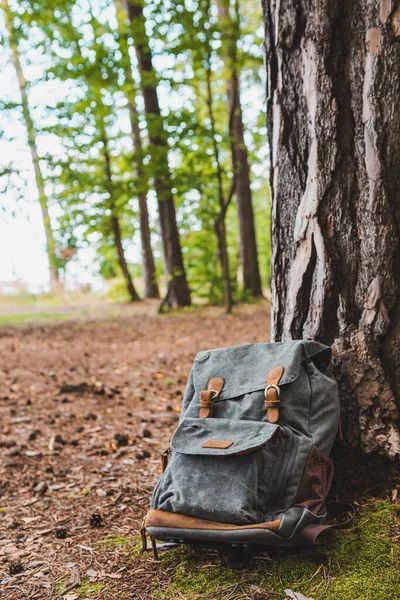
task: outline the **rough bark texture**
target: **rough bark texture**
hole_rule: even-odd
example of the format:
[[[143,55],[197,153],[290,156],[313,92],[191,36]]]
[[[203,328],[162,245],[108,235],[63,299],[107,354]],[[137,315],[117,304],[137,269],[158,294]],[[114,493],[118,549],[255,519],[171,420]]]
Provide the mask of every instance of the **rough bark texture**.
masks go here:
[[[58,291],[60,283],[54,237],[48,209],[48,200],[45,191],[44,179],[41,169],[39,156],[36,141],[36,134],[34,125],[30,110],[27,91],[27,83],[22,69],[14,25],[13,15],[9,7],[8,0],[4,0],[4,9],[5,21],[9,38],[12,62],[16,72],[21,96],[21,102],[23,117],[27,132],[29,146],[31,154],[42,217],[46,241],[46,250],[49,263],[50,284],[52,291]]]
[[[126,11],[123,9],[121,0],[115,0],[118,25],[120,49],[124,56],[125,86],[130,116],[131,128],[134,146],[134,167],[137,179],[136,181],[138,192],[139,216],[139,225],[141,238],[142,260],[142,265],[144,285],[144,296],[147,298],[159,298],[159,294],[155,264],[151,243],[151,236],[147,203],[148,181],[143,161],[143,149],[141,133],[139,125],[139,119],[135,96],[135,87],[132,75],[126,26]]]
[[[400,2],[391,0],[263,0],[266,38],[268,124],[271,149],[271,184],[273,195],[273,297],[272,338],[276,340],[296,338],[314,338],[334,346],[337,373],[342,385],[344,433],[348,442],[366,452],[376,452],[393,458],[400,453],[399,415],[400,385],[400,123],[399,114],[400,82]]]
[[[250,183],[250,171],[244,135],[243,117],[240,96],[239,67],[237,59],[237,42],[239,35],[238,23],[231,17],[229,9],[229,0],[217,0],[217,5],[222,34],[223,50],[228,75],[227,80],[227,92],[229,112],[229,131],[231,142],[232,165],[236,180],[235,188],[239,225],[240,247],[240,255],[243,273],[243,286],[245,291],[256,297],[262,296],[262,289],[258,261],[251,188]]]
[[[159,216],[163,247],[165,267],[169,281],[168,290],[168,304],[172,306],[190,306],[191,302],[189,289],[186,278],[176,219],[171,177],[168,162],[168,142],[166,133],[163,127],[163,121],[160,110],[157,88],[157,78],[152,62],[152,55],[145,26],[145,19],[143,13],[143,0],[124,0],[126,9],[131,23],[133,39],[139,67],[150,146],[154,184],[157,196]]]

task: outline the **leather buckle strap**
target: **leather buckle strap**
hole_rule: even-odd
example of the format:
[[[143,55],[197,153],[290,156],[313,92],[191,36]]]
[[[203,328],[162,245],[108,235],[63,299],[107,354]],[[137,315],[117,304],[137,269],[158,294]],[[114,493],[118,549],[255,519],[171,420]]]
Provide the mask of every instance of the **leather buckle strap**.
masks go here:
[[[221,377],[212,377],[208,382],[206,390],[200,392],[200,407],[199,418],[208,418],[212,416],[214,401],[219,395],[223,388],[224,384],[224,379]]]
[[[264,404],[267,412],[267,418],[270,423],[276,423],[279,419],[280,397],[280,389],[278,385],[284,371],[284,367],[281,365],[274,367],[268,372],[266,380],[267,385],[265,389],[265,400]]]

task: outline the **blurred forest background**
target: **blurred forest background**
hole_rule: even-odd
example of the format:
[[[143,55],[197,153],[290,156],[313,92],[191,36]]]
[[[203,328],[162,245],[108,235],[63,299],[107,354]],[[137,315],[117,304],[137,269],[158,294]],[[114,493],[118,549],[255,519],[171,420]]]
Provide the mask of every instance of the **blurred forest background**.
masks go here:
[[[2,0],[0,22],[1,42],[5,49],[0,64],[3,84],[0,91],[1,170],[0,175],[2,218],[23,220],[27,201],[39,202],[45,234],[52,292],[69,286],[69,272],[89,250],[113,300],[136,300],[146,297],[163,297],[163,306],[189,306],[193,300],[224,305],[229,312],[232,302],[259,297],[269,286],[270,256],[268,162],[263,71],[261,8],[256,0]],[[36,198],[26,193],[34,180]]]

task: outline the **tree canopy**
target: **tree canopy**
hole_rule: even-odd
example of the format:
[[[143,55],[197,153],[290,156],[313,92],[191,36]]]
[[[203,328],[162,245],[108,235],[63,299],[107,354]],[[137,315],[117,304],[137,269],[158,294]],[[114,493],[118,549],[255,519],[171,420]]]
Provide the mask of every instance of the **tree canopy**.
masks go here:
[[[239,2],[218,4],[209,0],[186,0],[131,2],[116,0],[37,0],[33,2],[8,0],[3,2],[2,35],[8,58],[1,63],[4,71],[17,55],[23,75],[26,103],[2,90],[2,127],[7,140],[7,119],[19,120],[26,137],[17,143],[37,147],[37,163],[50,217],[46,227],[54,242],[54,256],[50,261],[63,280],[69,259],[85,247],[95,248],[99,273],[105,278],[124,277],[129,288],[124,260],[130,277],[135,279],[141,294],[145,293],[142,279],[145,256],[136,251],[148,236],[147,255],[154,282],[165,272],[164,291],[175,274],[168,273],[165,241],[174,216],[168,215],[166,228],[159,216],[166,188],[170,188],[187,279],[193,296],[217,304],[224,300],[223,266],[234,300],[251,295],[243,267],[243,250],[239,241],[241,222],[235,207],[239,192],[238,175],[240,170],[232,152],[234,142],[229,105],[229,85],[233,71],[239,78],[245,147],[250,167],[249,198],[254,212],[263,288],[269,284],[269,226],[265,120],[260,18],[252,18],[261,11],[254,0],[247,1],[245,12]],[[18,165],[3,161],[1,173],[4,186],[14,188],[13,197],[23,196],[23,177],[34,177],[21,171]],[[146,93],[151,88],[157,93],[161,113],[158,117],[146,109]],[[225,223],[226,257],[225,264],[217,231],[222,212]],[[143,32],[138,26],[138,19],[129,15],[134,3],[143,11]],[[221,5],[231,16],[235,36],[227,35],[226,11],[221,18]],[[144,71],[139,50],[144,47],[153,69]],[[117,219],[121,241],[119,252],[115,229]],[[147,225],[142,223],[143,210],[147,211]],[[160,146],[154,132],[164,140]],[[40,196],[37,168],[36,185]]]

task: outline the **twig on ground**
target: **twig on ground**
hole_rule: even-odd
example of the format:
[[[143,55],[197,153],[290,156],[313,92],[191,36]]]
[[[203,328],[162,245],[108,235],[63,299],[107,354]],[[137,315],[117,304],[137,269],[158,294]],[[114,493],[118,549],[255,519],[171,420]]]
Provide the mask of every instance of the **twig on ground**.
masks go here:
[[[318,596],[317,600],[320,600],[326,593],[329,587],[331,580],[330,570],[330,566],[329,563],[327,568],[323,567],[324,573],[324,578],[326,582],[325,588],[324,589],[322,593]]]
[[[81,586],[81,579],[79,574],[79,570],[75,567],[74,566],[71,570],[70,582],[66,589],[60,594],[55,597],[54,600],[62,600],[63,596],[77,587]]]

